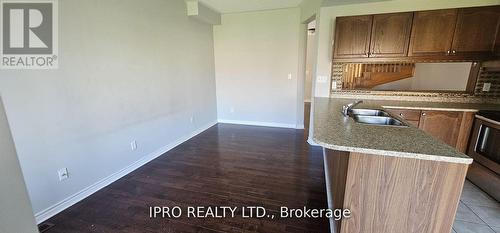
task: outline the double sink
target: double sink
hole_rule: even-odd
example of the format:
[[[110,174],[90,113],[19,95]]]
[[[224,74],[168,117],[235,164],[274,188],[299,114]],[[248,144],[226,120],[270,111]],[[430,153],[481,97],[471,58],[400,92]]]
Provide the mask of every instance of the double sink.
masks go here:
[[[409,127],[408,125],[397,119],[393,117],[388,113],[382,110],[372,109],[349,109],[348,115],[352,118],[358,123],[374,125],[388,126],[405,127]]]

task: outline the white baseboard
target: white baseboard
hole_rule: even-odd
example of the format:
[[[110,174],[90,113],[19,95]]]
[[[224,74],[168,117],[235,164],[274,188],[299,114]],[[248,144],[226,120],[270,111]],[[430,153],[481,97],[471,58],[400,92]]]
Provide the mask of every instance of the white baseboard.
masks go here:
[[[309,145],[310,144],[312,146],[321,146],[319,144],[315,143],[311,137],[309,137],[307,141]]]
[[[223,119],[219,119],[218,121],[219,123],[236,124],[242,125],[261,126],[269,127],[288,128],[297,129],[297,125],[293,124],[276,123],[272,122],[267,122],[249,121],[231,120]]]
[[[186,136],[180,138],[176,141],[169,144],[161,148],[150,154],[145,156],[132,164],[113,174],[89,186],[69,197],[55,204],[50,207],[35,214],[36,222],[38,224],[48,219],[66,209],[82,200],[119,179],[128,174],[139,168],[149,162],[162,155],[170,150],[218,123],[216,122],[212,122],[196,130],[190,134]]]

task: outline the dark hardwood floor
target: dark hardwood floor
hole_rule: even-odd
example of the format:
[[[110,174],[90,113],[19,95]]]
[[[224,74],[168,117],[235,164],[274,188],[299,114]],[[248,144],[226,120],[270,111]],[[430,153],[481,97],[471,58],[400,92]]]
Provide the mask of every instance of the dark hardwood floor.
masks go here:
[[[218,124],[89,197],[48,220],[56,225],[47,233],[98,232],[107,233],[196,232],[329,232],[328,220],[324,218],[278,218],[281,205],[291,208],[327,208],[322,153],[321,148],[310,147],[304,141],[304,131],[300,130]],[[184,215],[180,218],[149,218],[149,206],[183,207],[192,206],[234,206],[238,207],[251,206],[264,206],[268,212],[276,215],[276,219],[264,218],[241,218],[241,211],[237,211],[236,218],[189,218]]]

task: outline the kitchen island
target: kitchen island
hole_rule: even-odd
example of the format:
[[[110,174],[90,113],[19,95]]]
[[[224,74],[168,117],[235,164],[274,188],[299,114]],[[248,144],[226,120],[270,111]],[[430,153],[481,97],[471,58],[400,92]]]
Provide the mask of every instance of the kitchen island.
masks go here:
[[[352,117],[346,117],[341,112],[342,106],[355,101],[351,99],[333,98],[316,98],[314,102],[314,128],[313,141],[324,148],[325,171],[329,209],[349,209],[353,217],[331,222],[331,232],[354,233],[388,233],[413,232],[417,233],[436,232],[449,233],[451,231],[468,167],[472,159],[450,146],[438,140],[416,127],[398,127],[362,124],[354,121]],[[368,100],[355,108],[382,109],[387,106],[404,108],[407,104],[413,108],[420,106],[437,109],[456,109],[462,111],[476,111],[476,108],[489,108],[485,105],[463,104],[424,103],[393,101],[372,101]]]

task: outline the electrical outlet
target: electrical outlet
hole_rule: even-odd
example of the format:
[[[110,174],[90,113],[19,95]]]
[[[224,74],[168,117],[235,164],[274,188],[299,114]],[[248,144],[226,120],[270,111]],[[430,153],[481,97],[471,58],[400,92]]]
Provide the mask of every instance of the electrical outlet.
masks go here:
[[[483,85],[483,89],[481,89],[485,92],[489,92],[491,87],[491,83],[484,83]]]
[[[68,168],[67,170],[67,168],[63,168],[59,170],[58,171],[58,176],[60,181],[62,181],[68,178],[69,178]]]
[[[288,75],[288,80],[292,80],[292,74],[290,72]]]
[[[133,150],[134,152],[137,148],[137,143],[135,139],[134,142],[133,140],[130,144],[132,152]]]
[[[234,107],[231,107],[230,109],[230,113],[234,113],[235,111]]]
[[[193,123],[194,121],[194,117],[192,115],[190,118],[190,122]]]
[[[337,88],[337,82],[336,81],[332,81],[332,85],[331,83],[332,87],[332,90],[336,90]]]

